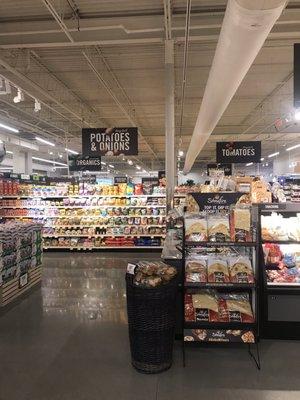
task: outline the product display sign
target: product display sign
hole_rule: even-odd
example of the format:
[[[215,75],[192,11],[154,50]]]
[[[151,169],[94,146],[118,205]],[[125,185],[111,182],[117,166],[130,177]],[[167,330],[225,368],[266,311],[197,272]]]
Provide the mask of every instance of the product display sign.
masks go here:
[[[19,280],[19,288],[21,288],[27,285],[28,283],[28,273],[23,273],[25,274],[20,275]]]
[[[108,156],[131,155],[138,155],[138,129],[135,127],[114,127],[112,128],[86,128],[82,129],[82,152],[84,156],[89,156],[93,157],[100,156]]]
[[[241,141],[239,142],[217,142],[216,151],[216,159],[217,163],[248,163],[250,162],[259,163],[261,158],[261,141]]]
[[[114,184],[116,184],[127,183],[128,181],[127,177],[114,177]]]
[[[184,335],[184,340],[189,342],[194,341],[199,342],[223,342],[244,343],[255,343],[255,337],[253,331],[245,330],[227,330],[205,329],[186,329]]]
[[[99,157],[93,157],[78,155],[73,156],[73,155],[68,157],[69,166],[69,170],[72,171],[101,171],[101,158]]]
[[[236,204],[239,199],[243,196],[243,193],[233,192],[231,193],[191,193],[194,199],[197,203],[199,207],[199,211],[208,211],[212,212],[224,210],[228,210],[232,204]]]
[[[207,175],[210,176],[217,176],[221,174],[223,174],[226,176],[231,176],[232,174],[232,164],[225,164],[219,163],[221,164],[215,163],[210,163],[212,164],[207,164]]]

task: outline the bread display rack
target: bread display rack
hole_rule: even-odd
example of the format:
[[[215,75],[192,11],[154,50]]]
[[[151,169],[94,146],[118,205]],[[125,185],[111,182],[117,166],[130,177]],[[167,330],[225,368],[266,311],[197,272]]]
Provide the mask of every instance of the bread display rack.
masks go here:
[[[183,362],[185,366],[185,349],[187,345],[236,343],[247,344],[249,355],[253,358],[258,369],[260,369],[260,359],[258,343],[259,339],[259,298],[258,294],[259,284],[257,229],[257,206],[240,207],[242,217],[248,212],[252,221],[245,219],[248,233],[240,223],[241,219],[233,218],[238,206],[228,206],[227,211],[228,224],[222,225],[222,220],[226,214],[210,210],[206,212],[200,212],[201,218],[197,214],[192,224],[188,214],[183,217],[182,276],[182,310],[183,316],[182,337]],[[256,354],[251,351],[254,345]],[[215,227],[212,222],[215,216]]]

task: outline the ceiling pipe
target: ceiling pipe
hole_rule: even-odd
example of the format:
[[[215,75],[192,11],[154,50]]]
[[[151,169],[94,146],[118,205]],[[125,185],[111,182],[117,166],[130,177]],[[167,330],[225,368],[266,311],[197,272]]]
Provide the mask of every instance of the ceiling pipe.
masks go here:
[[[225,14],[216,51],[210,72],[200,109],[185,161],[183,173],[186,174],[190,171],[198,155],[204,146],[230,102],[248,71],[265,41],[276,21],[280,16],[286,4],[286,0],[229,0]]]

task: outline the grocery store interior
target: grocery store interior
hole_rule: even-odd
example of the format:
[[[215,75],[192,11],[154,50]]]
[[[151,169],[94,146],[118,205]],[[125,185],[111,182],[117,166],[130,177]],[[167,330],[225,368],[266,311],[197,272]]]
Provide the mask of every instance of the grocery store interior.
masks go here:
[[[292,400],[299,398],[300,304],[300,0],[1,0],[0,6],[0,400],[75,400],[113,399],[150,400],[207,398],[211,399]]]

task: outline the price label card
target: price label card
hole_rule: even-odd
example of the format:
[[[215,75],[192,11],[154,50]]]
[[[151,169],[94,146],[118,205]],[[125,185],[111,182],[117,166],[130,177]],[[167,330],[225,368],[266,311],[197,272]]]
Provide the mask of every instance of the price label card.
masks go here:
[[[127,273],[134,275],[135,270],[136,266],[135,264],[129,263],[128,262],[127,269]]]

